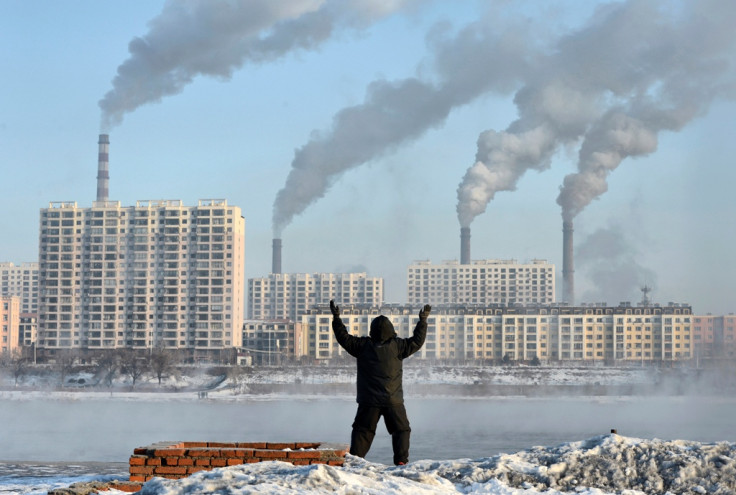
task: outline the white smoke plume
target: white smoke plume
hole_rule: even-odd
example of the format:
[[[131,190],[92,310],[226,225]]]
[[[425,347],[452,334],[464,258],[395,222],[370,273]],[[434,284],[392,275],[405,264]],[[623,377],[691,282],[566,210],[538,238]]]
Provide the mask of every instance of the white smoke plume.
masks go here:
[[[626,158],[647,155],[657,150],[659,132],[664,131],[678,131],[695,118],[705,113],[714,99],[719,97],[734,98],[736,37],[731,34],[736,11],[731,3],[725,9],[722,2],[687,2],[680,12],[668,12],[663,9],[671,3],[664,2],[657,10],[651,9],[652,2],[633,2],[611,18],[633,43],[629,46],[619,48],[617,57],[622,64],[627,57],[630,67],[641,67],[641,74],[629,75],[628,84],[619,83],[628,79],[618,78],[619,84],[611,87],[619,90],[618,103],[592,124],[579,151],[578,172],[565,177],[557,200],[565,220],[571,220],[591,202],[608,190],[607,177]],[[642,22],[648,17],[655,22]]]
[[[143,105],[158,102],[167,96],[178,94],[199,75],[227,79],[246,63],[259,63],[274,60],[294,50],[312,50],[330,38],[336,31],[347,28],[362,29],[377,21],[421,0],[394,0],[382,2],[363,0],[168,0],[160,14],[149,22],[149,30],[144,36],[134,38],[129,45],[130,57],[120,65],[112,82],[112,89],[98,102],[102,111],[101,127],[104,132],[121,123],[125,115]]]
[[[431,33],[437,82],[414,77],[398,81],[376,80],[368,86],[363,104],[341,109],[333,118],[332,128],[325,132],[314,131],[309,142],[297,149],[285,184],[276,197],[273,208],[273,228],[275,237],[280,237],[283,229],[312,203],[324,196],[336,179],[349,169],[357,167],[393,150],[407,141],[418,138],[428,130],[441,125],[453,108],[467,103],[488,91],[509,92],[532,63],[533,53],[528,39],[517,29],[500,30],[488,22],[477,22],[468,26],[455,36],[445,38],[443,33]]]
[[[577,173],[567,177],[558,200],[565,219],[571,219],[591,201],[606,191],[606,176],[628,157],[645,155],[656,150],[658,132],[665,130],[677,131],[697,116],[706,112],[714,98],[734,98],[736,41],[732,27],[736,21],[736,4],[715,1],[681,2],[666,0],[632,0],[601,6],[582,29],[561,38],[518,92],[515,99],[520,116],[504,133],[484,132],[479,139],[476,162],[466,174],[458,189],[458,215],[461,226],[468,227],[476,216],[484,211],[496,192],[514,190],[518,179],[529,169],[544,169],[559,146],[575,144],[582,139]],[[532,128],[545,135],[543,149],[535,142],[528,143],[529,149],[519,150],[519,143],[525,143]]]

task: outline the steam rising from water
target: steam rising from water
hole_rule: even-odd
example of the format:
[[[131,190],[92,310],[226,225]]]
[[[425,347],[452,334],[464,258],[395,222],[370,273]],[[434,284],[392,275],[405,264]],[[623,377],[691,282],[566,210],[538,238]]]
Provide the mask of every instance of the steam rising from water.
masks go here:
[[[577,173],[566,176],[558,198],[564,219],[570,220],[594,199],[607,190],[606,178],[625,158],[645,155],[657,149],[657,133],[663,130],[677,131],[697,116],[705,113],[715,97],[734,98],[735,38],[730,34],[736,14],[736,5],[713,1],[679,3],[667,1],[633,0],[602,6],[583,28],[560,39],[517,93],[515,101],[521,117],[504,132],[486,131],[479,138],[476,162],[468,171],[458,189],[458,216],[462,226],[468,226],[485,208],[496,192],[514,190],[518,180],[528,169],[546,169],[559,146],[581,142]]]
[[[102,111],[101,128],[106,132],[112,127],[120,124],[126,114],[145,104],[159,102],[165,97],[179,93],[199,75],[227,79],[247,62],[258,63],[274,60],[296,49],[312,50],[330,38],[335,31],[346,28],[361,29],[419,0],[393,0],[386,2],[373,2],[369,0],[290,0],[286,1],[258,0],[239,1],[223,0],[169,0],[159,15],[149,22],[149,31],[144,36],[134,38],[129,45],[130,57],[119,66],[111,90],[98,102]]]

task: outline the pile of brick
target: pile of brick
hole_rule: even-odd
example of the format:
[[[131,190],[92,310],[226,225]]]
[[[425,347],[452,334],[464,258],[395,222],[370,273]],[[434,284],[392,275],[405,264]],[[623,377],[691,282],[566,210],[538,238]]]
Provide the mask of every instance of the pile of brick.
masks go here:
[[[304,442],[242,442],[234,443],[212,442],[163,442],[144,447],[136,448],[129,460],[130,481],[122,481],[81,483],[68,488],[49,491],[51,495],[83,494],[103,492],[112,489],[128,492],[136,492],[140,490],[144,482],[156,477],[179,479],[200,471],[235,465],[278,460],[296,465],[325,464],[342,467],[348,449],[348,445]]]
[[[146,447],[136,448],[130,459],[130,481],[146,481],[156,476],[175,479],[181,478],[203,470],[242,464],[276,460],[287,462],[295,465],[326,464],[339,466],[343,465],[348,446],[316,443],[298,442],[284,443],[262,442],[229,443],[215,442],[169,442],[156,444]]]

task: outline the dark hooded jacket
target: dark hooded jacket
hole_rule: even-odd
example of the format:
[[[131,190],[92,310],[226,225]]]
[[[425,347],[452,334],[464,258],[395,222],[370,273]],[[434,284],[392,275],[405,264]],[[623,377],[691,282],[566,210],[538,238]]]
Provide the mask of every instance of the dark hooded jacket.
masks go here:
[[[403,403],[403,391],[402,384],[403,370],[402,361],[422,347],[426,338],[427,326],[426,320],[420,319],[415,328],[411,338],[398,338],[391,321],[381,314],[372,321],[370,329],[370,337],[358,337],[350,335],[339,317],[333,319],[332,326],[337,342],[351,355],[357,358],[357,403],[378,406]]]

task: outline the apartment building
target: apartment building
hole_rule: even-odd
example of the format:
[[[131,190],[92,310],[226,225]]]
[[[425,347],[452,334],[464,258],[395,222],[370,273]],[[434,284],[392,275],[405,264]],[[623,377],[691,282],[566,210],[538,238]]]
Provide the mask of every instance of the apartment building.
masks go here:
[[[692,358],[692,311],[688,305],[648,306],[632,306],[624,304],[617,307],[597,305],[570,306],[562,305],[526,306],[435,305],[428,320],[428,332],[425,344],[417,354],[420,359],[493,361],[510,360],[532,361],[536,358],[549,362],[561,361],[615,363],[632,363],[688,360]],[[390,318],[399,337],[410,337],[416,322],[420,304],[412,305],[341,305],[341,316],[349,332],[359,336],[368,336],[371,320],[380,314]],[[344,358],[344,353],[335,340],[331,330],[331,314],[328,305],[318,305],[302,316],[302,326],[306,336],[308,357],[319,359]]]
[[[20,313],[19,324],[19,335],[18,337],[20,346],[26,348],[30,348],[34,346],[37,340],[37,324],[38,318],[36,313]]]
[[[289,320],[247,320],[243,326],[243,344],[242,351],[251,357],[251,363],[257,365],[278,365],[288,362],[293,362],[306,355],[306,343],[302,329],[301,323]]]
[[[244,299],[244,237],[245,223],[239,208],[222,199],[199,200],[197,206],[186,206],[179,200],[138,201],[134,206],[122,206],[118,201],[95,201],[91,207],[80,207],[74,202],[53,202],[40,211],[39,264],[39,282],[41,289],[39,304],[38,353],[54,354],[59,349],[79,349],[89,351],[117,348],[150,349],[157,347],[185,350],[195,356],[218,355],[220,350],[241,346]]]
[[[9,262],[0,262],[0,295],[7,296],[17,296],[20,300],[20,311],[23,313],[37,313],[38,309],[38,262],[26,262],[19,265]]]
[[[483,305],[500,304],[504,305],[523,304],[552,304],[555,300],[555,266],[543,260],[533,260],[528,263],[518,263],[514,260],[474,260],[467,264],[462,264],[455,260],[434,264],[429,261],[416,261],[407,268],[407,276],[408,304],[421,304],[425,301],[434,301],[439,304],[476,304]]]
[[[325,303],[334,298],[339,304],[356,303],[379,305],[383,303],[384,289],[383,279],[378,277],[368,277],[366,273],[272,273],[267,277],[248,279],[248,320],[284,320],[299,321],[300,317],[313,305]]]
[[[695,356],[698,359],[733,359],[736,355],[736,315],[731,314],[718,316],[710,315],[697,315],[693,317],[693,341]]]
[[[20,299],[16,296],[0,296],[0,353],[7,354],[11,354],[19,348],[19,339],[20,307]]]

